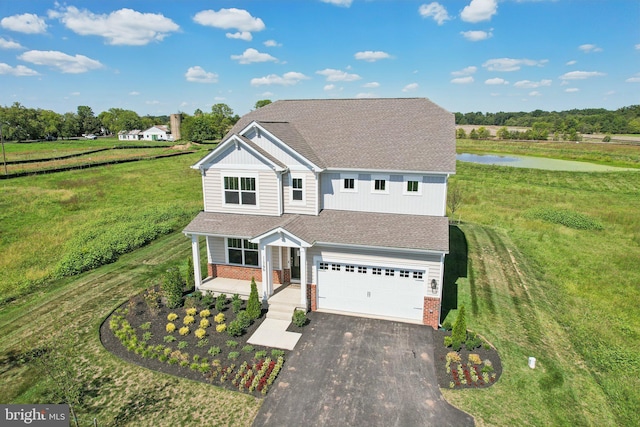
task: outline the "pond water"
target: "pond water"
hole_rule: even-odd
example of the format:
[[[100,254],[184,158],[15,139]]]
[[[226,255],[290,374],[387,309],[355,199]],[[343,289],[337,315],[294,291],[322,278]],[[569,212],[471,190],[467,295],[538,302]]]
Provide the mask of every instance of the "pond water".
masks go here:
[[[608,166],[590,163],[555,159],[512,155],[505,156],[493,154],[477,154],[464,153],[456,155],[457,160],[474,163],[537,169],[565,171],[592,172],[620,171],[639,170],[637,169]]]

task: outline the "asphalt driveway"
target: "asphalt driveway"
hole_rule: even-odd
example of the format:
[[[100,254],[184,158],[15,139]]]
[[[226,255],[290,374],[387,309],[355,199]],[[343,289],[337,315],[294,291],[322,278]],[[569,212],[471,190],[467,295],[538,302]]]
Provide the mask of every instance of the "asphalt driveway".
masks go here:
[[[433,346],[432,331],[429,327],[379,320],[313,312],[308,315],[311,320],[295,349],[289,357],[274,387],[268,394],[254,422],[253,426],[437,426],[474,426],[472,417],[448,404],[443,398],[439,390],[433,364]]]

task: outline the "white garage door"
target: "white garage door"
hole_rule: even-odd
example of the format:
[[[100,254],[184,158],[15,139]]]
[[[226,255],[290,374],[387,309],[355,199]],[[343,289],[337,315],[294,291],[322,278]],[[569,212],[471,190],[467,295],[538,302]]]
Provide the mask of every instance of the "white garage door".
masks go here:
[[[427,270],[379,266],[319,261],[316,266],[317,271],[318,308],[359,314],[392,317],[422,321],[423,314],[424,289]]]

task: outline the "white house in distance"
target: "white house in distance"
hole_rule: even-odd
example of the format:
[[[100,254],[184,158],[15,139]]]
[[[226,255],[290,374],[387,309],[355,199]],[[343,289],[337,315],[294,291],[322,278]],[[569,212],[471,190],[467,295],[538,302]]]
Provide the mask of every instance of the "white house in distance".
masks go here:
[[[449,248],[449,231],[446,210],[447,180],[455,171],[455,117],[427,99],[343,99],[278,101],[244,115],[214,150],[192,167],[201,171],[205,209],[185,228],[184,233],[192,239],[196,288],[216,291],[216,284],[236,279],[246,283],[254,276],[264,299],[270,299],[276,288],[285,285],[299,293],[298,306],[305,309],[384,318],[439,327],[444,271],[444,260]],[[208,277],[203,281],[200,272],[199,238],[207,240]]]
[[[129,131],[123,130],[119,132],[118,133],[118,139],[122,141],[129,141],[133,140],[136,141],[141,139],[142,137],[142,131],[137,129],[136,129]]]
[[[164,125],[155,125],[150,128],[142,132],[142,139],[150,141],[169,141],[173,140],[171,133],[168,127]]]

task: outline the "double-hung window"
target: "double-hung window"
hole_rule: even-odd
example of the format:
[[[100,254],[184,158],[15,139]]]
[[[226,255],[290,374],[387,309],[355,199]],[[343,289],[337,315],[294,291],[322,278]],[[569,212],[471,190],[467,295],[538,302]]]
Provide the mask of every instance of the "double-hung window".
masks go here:
[[[227,239],[228,257],[228,263],[233,264],[252,266],[258,266],[258,244],[249,242],[247,239],[229,238]]]
[[[251,177],[225,176],[224,179],[224,200],[225,204],[256,205],[256,177]]]
[[[304,179],[301,177],[291,177],[291,202],[296,203],[300,203],[304,202]]]

